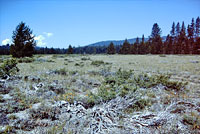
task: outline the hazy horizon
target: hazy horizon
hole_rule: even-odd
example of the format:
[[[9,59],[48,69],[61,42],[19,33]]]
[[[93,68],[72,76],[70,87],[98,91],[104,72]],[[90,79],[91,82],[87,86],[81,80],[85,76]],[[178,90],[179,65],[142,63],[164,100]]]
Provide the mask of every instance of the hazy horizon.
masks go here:
[[[107,1],[93,0],[95,1],[87,0],[83,1],[77,0],[73,1],[67,0],[68,1],[58,0],[59,1],[51,0],[28,0],[30,1],[22,0],[5,0],[0,2],[0,45],[8,43],[12,40],[12,33],[20,22],[23,21],[32,29],[37,41],[37,46],[60,48],[67,48],[69,44],[76,47],[90,44],[101,41],[112,40],[123,40],[142,36],[144,34],[146,38],[151,34],[151,30],[154,23],[158,23],[162,31],[162,36],[166,36],[171,31],[172,22],[180,22],[184,21],[186,26],[191,23],[192,18],[196,19],[199,15],[200,9],[200,1],[196,0],[177,0],[173,1],[171,0],[165,1],[151,0],[149,1],[145,0],[141,1],[135,0],[111,0]]]

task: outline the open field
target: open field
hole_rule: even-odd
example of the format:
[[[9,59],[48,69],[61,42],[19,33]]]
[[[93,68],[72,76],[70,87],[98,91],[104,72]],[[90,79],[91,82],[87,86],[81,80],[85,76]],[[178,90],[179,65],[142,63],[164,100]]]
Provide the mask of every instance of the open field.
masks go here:
[[[200,133],[200,55],[194,55],[187,56],[183,55],[36,55],[32,58],[27,58],[21,59],[17,65],[20,71],[6,79],[0,80],[0,133],[46,133],[50,134],[65,133],[111,133],[127,134],[132,133]],[[9,56],[0,56],[0,62],[10,58]]]

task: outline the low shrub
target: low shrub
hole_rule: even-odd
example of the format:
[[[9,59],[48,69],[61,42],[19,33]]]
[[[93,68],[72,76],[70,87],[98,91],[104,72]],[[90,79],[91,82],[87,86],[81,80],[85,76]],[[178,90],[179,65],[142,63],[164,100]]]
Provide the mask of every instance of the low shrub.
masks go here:
[[[53,107],[43,104],[37,109],[30,109],[29,111],[31,118],[36,119],[51,119],[53,121],[57,119],[59,118],[55,115],[60,113],[60,111],[55,107]]]
[[[124,112],[129,113],[131,113],[135,111],[139,111],[142,110],[147,107],[151,106],[152,103],[150,99],[143,99],[141,98],[139,99],[133,104],[128,107],[129,108],[124,109]]]
[[[65,68],[60,68],[62,69],[58,69],[54,71],[56,75],[57,74],[62,75],[67,75],[67,71],[68,72]]]
[[[60,58],[65,58],[65,55],[53,54],[52,57],[53,59]]]
[[[1,95],[0,97],[0,103],[5,101]]]
[[[16,72],[20,71],[19,70],[17,66],[17,60],[12,58],[13,59],[9,59],[5,61],[4,62],[0,67],[0,78],[6,78],[11,75],[16,74]]]
[[[36,60],[33,58],[27,57],[23,57],[25,58],[19,58],[18,61],[20,63],[30,63]]]
[[[76,64],[73,66],[78,66],[83,67],[84,65],[84,63],[82,62],[78,63],[74,63]]]
[[[192,125],[190,126],[194,129],[200,129],[200,117],[198,113],[196,112],[191,112],[188,114],[184,114],[183,119],[183,123],[185,124]]]
[[[97,66],[97,67],[101,65],[104,65],[104,61],[100,60],[95,60],[97,61],[93,61],[92,60],[91,65]]]
[[[86,61],[86,60],[90,60],[90,58],[88,57],[85,57],[81,58],[81,60]]]
[[[162,54],[160,55],[158,56],[160,57],[166,57],[166,55]]]
[[[141,74],[139,75],[134,77],[134,81],[132,82],[135,82],[139,87],[146,88],[150,88],[156,86],[160,84],[166,87],[167,91],[168,89],[172,90],[179,91],[182,89],[184,89],[187,84],[187,82],[173,81],[170,80],[171,75],[155,75],[149,76],[146,74]]]

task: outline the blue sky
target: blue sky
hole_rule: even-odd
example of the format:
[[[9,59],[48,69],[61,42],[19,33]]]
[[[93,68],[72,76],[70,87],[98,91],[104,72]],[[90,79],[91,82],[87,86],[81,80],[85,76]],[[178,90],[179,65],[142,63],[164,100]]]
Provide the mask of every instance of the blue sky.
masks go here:
[[[191,23],[191,19],[200,16],[200,0],[71,0],[73,1],[67,0],[0,0],[0,45],[7,43],[12,41],[12,33],[20,22],[23,21],[32,29],[38,44],[38,46],[57,47],[62,48],[67,48],[70,43],[73,46],[83,46],[100,41],[109,40],[119,40],[127,38],[141,37],[143,33],[147,37],[151,34],[151,30],[154,23],[158,23],[162,31],[163,36],[168,34],[171,29],[172,22],[174,21],[175,23],[184,21],[186,25]]]

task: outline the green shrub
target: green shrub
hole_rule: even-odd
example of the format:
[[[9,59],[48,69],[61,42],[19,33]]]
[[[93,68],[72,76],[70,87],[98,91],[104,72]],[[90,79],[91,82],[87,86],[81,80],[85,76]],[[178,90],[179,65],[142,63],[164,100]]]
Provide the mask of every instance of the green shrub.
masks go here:
[[[9,125],[6,125],[4,132],[1,133],[4,134],[8,134],[13,132],[13,127]]]
[[[126,84],[122,85],[119,91],[119,95],[122,97],[126,97],[124,96],[126,95],[130,92],[135,92],[137,89],[137,87],[132,85],[133,86],[127,85],[129,84]]]
[[[90,58],[88,57],[85,57],[81,58],[81,60],[86,61],[86,60],[90,60]]]
[[[78,66],[83,67],[84,65],[84,63],[82,62],[78,63],[74,63],[76,64],[73,66]]]
[[[160,84],[166,87],[166,89],[172,89],[176,91],[181,91],[179,90],[184,89],[187,84],[187,82],[171,81],[170,78],[172,76],[168,75],[155,75],[149,76],[146,74],[142,74],[134,77],[134,81],[132,82],[135,82],[139,87],[146,88],[150,88],[156,86]]]
[[[128,71],[123,70],[123,72],[120,68],[116,73],[115,75],[110,75],[106,77],[105,78],[101,86],[98,90],[97,95],[99,98],[99,100],[95,102],[102,101],[108,101],[117,97],[118,96],[124,97],[128,94],[132,94],[139,88],[150,88],[158,85],[162,85],[164,86],[166,90],[171,90],[180,91],[180,90],[185,88],[186,83],[175,81],[170,81],[170,75],[154,75],[140,74],[138,75],[134,74],[132,70]],[[144,100],[141,100],[134,104],[139,106],[135,106],[135,109],[142,109],[145,107],[144,106],[148,105],[148,102]],[[152,97],[155,97],[155,95],[152,95]]]
[[[104,87],[106,86],[101,86],[98,91],[98,94],[97,94],[100,98],[101,96],[101,101],[107,101],[112,99],[116,97],[117,93],[115,89],[116,88]]]
[[[67,75],[67,71],[68,72],[65,68],[63,68],[55,70],[55,73],[61,75]]]
[[[5,101],[1,95],[0,97],[0,103]]]
[[[74,70],[73,71],[69,71],[70,76],[71,75],[75,75],[78,71]]]
[[[5,61],[4,62],[0,67],[0,77],[2,78],[6,78],[6,77],[14,74],[19,71],[18,67],[17,66],[17,60],[12,58],[13,59],[9,59]]]
[[[30,63],[36,60],[33,58],[27,57],[23,57],[25,58],[19,58],[18,61],[20,63]]]
[[[63,131],[66,124],[66,122],[62,123],[64,124],[60,124],[52,127],[47,130],[47,134],[60,134],[65,133]],[[70,132],[66,133],[69,134],[69,133]]]
[[[104,61],[100,60],[95,60],[97,61],[92,61],[91,65],[97,66],[97,67],[104,64]]]
[[[160,55],[158,56],[160,57],[166,57],[166,55],[162,54]]]
[[[119,69],[116,74],[115,76],[111,76],[105,77],[105,80],[102,85],[98,90],[97,96],[98,95],[101,99],[99,100],[106,101],[107,101],[117,97],[118,95],[122,97],[125,97],[129,92],[132,93],[136,91],[137,89],[137,88],[134,83],[128,83],[128,80],[131,79],[132,71],[121,71],[121,69]]]
[[[56,61],[50,59],[50,60],[45,61],[48,62],[54,63]]]
[[[99,97],[91,92],[89,92],[86,94],[87,98],[87,103],[88,107],[91,107],[98,103],[99,99]]]
[[[133,73],[133,70],[125,71],[124,69],[122,72],[121,67],[117,72],[117,77],[125,80],[130,78]]]
[[[52,57],[53,59],[60,58],[65,58],[65,55],[55,54],[53,54]]]
[[[131,113],[135,111],[139,111],[142,110],[147,107],[151,106],[152,103],[150,99],[140,99],[142,98],[139,99],[132,105],[125,109],[124,108],[124,112],[129,113]]]

